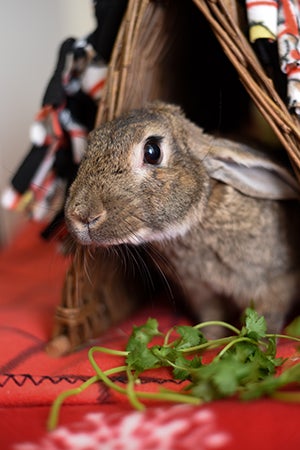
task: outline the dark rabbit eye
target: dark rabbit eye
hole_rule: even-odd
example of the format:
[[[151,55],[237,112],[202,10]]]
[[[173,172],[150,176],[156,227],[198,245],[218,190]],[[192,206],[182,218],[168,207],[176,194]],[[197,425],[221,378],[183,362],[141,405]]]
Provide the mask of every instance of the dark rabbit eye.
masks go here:
[[[162,154],[161,155],[161,150],[158,144],[154,142],[149,142],[145,144],[144,149],[144,162],[152,165],[156,165],[160,163]]]

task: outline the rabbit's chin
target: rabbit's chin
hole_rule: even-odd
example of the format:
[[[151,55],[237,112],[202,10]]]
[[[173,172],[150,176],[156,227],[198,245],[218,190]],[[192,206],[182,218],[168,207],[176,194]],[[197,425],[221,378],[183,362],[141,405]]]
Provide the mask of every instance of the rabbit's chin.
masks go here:
[[[143,227],[135,231],[119,237],[115,235],[111,236],[103,235],[100,230],[97,231],[89,229],[87,225],[83,225],[79,226],[71,226],[70,231],[80,245],[102,247],[107,247],[121,245],[141,245],[153,242],[158,242],[175,239],[178,235],[182,235],[188,231],[188,227],[178,228],[169,227],[165,230],[154,230],[149,227]]]
[[[109,236],[101,234],[101,232],[96,232],[92,230],[86,225],[79,226],[69,226],[70,232],[79,244],[86,246],[103,247],[108,247],[127,244],[134,245],[140,245],[145,243],[153,239],[149,239],[153,234],[152,230],[144,228],[126,235],[122,235],[121,237],[116,236]]]

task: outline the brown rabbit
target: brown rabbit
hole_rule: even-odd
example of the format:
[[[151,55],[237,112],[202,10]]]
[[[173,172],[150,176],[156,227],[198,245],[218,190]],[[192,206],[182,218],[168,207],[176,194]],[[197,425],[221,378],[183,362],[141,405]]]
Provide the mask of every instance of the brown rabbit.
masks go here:
[[[232,301],[241,311],[252,302],[259,313],[265,315],[270,332],[279,332],[285,323],[287,315],[300,297],[300,256],[299,252],[300,220],[299,186],[293,176],[283,167],[245,145],[207,135],[198,127],[186,119],[178,107],[156,101],[145,108],[132,111],[108,123],[91,133],[88,149],[70,191],[66,206],[66,219],[71,232],[82,245],[108,247],[126,244],[147,246],[168,262],[167,277],[180,281],[187,302],[194,312],[196,320],[222,320]]]

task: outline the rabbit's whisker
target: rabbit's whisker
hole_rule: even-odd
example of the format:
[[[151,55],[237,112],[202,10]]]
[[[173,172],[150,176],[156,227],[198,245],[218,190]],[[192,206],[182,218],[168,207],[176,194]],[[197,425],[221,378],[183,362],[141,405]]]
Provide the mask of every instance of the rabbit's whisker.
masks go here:
[[[145,278],[149,283],[146,284],[153,290],[154,288],[154,283],[152,277],[151,272],[148,267],[146,262],[143,257],[139,249],[139,248],[143,248],[143,247],[139,245],[139,240],[137,236],[136,238],[136,242],[137,246],[134,245],[130,246],[123,246],[127,249],[126,250],[133,260],[138,268],[141,274],[141,275],[145,275]],[[129,225],[125,222],[126,223],[128,232],[134,237],[135,237],[135,233],[130,229]]]

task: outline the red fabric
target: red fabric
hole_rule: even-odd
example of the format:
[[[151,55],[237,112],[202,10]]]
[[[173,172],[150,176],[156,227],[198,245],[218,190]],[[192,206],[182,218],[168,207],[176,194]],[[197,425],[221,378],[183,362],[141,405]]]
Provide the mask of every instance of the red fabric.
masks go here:
[[[78,396],[70,397],[62,407],[58,429],[51,433],[46,433],[46,423],[51,404],[59,393],[76,386],[94,374],[87,358],[87,348],[66,357],[54,359],[46,355],[44,348],[51,334],[54,309],[59,302],[63,278],[69,262],[57,252],[57,244],[44,242],[39,236],[39,226],[30,224],[23,230],[10,247],[0,253],[0,410],[0,448],[4,450],[13,448],[21,450],[52,449],[86,449],[103,448],[112,450],[129,449],[147,449],[168,450],[194,448],[201,449],[244,450],[256,448],[265,450],[300,449],[300,406],[267,399],[246,403],[230,400],[219,401],[197,407],[183,405],[155,404],[148,402],[146,412],[133,411],[125,398],[112,392],[99,383],[92,386]],[[149,316],[157,318],[163,331],[176,323],[188,323],[186,318],[177,314],[173,307],[154,305],[142,310],[124,324],[111,330],[97,340],[96,344],[112,348],[123,349],[133,324],[138,325],[145,322]],[[179,388],[180,384],[173,382],[167,371],[149,372],[143,379],[142,389],[149,390],[162,386]],[[121,363],[120,358],[104,355],[96,357],[102,369],[111,368]],[[279,355],[296,357],[295,345],[283,341],[279,346]]]

